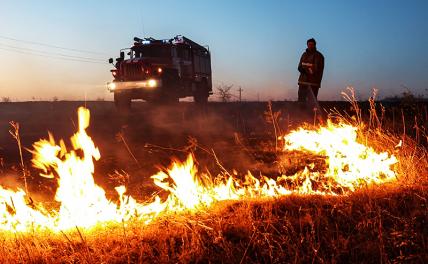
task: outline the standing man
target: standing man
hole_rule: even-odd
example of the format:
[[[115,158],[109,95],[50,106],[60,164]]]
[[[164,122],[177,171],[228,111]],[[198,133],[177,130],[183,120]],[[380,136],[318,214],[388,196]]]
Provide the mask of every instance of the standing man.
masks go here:
[[[300,74],[298,81],[299,88],[298,93],[298,101],[303,104],[309,103],[312,108],[318,108],[317,98],[319,87],[320,89],[323,74],[324,66],[324,57],[316,48],[316,40],[312,38],[307,41],[307,49],[302,55],[298,66],[298,70]]]

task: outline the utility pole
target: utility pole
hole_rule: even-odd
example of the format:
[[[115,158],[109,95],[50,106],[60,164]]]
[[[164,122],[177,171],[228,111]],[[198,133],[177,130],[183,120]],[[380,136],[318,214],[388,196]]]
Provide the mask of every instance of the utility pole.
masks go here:
[[[242,94],[243,88],[242,90],[241,85],[238,90],[239,94],[239,102],[243,101],[242,100]]]

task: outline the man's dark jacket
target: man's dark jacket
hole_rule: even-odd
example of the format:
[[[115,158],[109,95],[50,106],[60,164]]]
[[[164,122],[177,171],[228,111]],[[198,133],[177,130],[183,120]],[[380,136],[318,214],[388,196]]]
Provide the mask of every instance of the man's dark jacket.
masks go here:
[[[300,74],[298,81],[298,85],[309,85],[315,87],[320,87],[323,74],[324,66],[324,57],[319,51],[315,50],[311,51],[307,49],[302,55],[298,67]],[[310,72],[308,64],[312,64],[312,75]]]

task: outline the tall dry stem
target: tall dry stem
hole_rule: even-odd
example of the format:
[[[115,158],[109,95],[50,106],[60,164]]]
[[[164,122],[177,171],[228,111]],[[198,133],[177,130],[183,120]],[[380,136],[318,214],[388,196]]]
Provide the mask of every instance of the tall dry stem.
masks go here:
[[[130,154],[137,166],[141,168],[141,166],[139,162],[136,158],[132,151],[131,150],[125,139],[124,134],[122,131],[116,134],[116,136],[117,140],[123,143],[129,154]]]
[[[373,89],[372,95],[369,99],[369,107],[370,105],[369,113],[369,128],[378,129],[380,130],[382,127],[382,123],[381,121],[383,117],[384,113],[384,108],[382,105],[382,114],[381,119],[379,119],[376,108],[376,103],[375,101],[377,93],[378,92],[377,89]]]
[[[27,182],[27,175],[23,159],[22,148],[22,146],[20,138],[19,129],[20,127],[18,122],[17,122],[12,121],[8,123],[12,126],[13,130],[9,130],[9,132],[16,141],[18,146],[20,157],[20,164],[21,170],[23,175],[24,183],[25,190],[27,195],[29,195],[28,187]]]
[[[358,104],[358,102],[355,95],[355,91],[353,87],[347,87],[347,89],[349,93],[345,92],[341,92],[341,95],[351,104],[353,109],[355,112],[355,121],[357,126],[361,126],[363,123],[362,116],[361,112],[362,112]]]
[[[274,112],[272,108],[272,103],[273,102],[269,101],[267,107],[267,111],[264,112],[266,122],[271,123],[273,127],[274,131],[275,141],[275,151],[278,151],[278,135],[282,134],[281,133],[281,130],[278,123],[279,116],[281,115],[281,111],[278,111]]]

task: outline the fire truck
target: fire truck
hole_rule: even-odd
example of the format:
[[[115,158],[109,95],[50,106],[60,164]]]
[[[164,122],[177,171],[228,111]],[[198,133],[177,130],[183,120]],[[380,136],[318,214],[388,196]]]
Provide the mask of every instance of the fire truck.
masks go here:
[[[109,63],[114,64],[114,69],[110,70],[114,78],[112,82],[107,83],[107,87],[110,92],[114,93],[114,101],[117,108],[122,109],[130,109],[132,99],[142,99],[149,102],[178,102],[179,98],[193,96],[195,102],[201,104],[206,103],[210,94],[212,94],[212,85],[211,58],[209,48],[198,44],[183,36],[179,35],[173,38],[160,40],[152,38],[134,38],[134,45],[130,48],[120,50],[120,55],[114,63],[113,57],[109,59]]]

